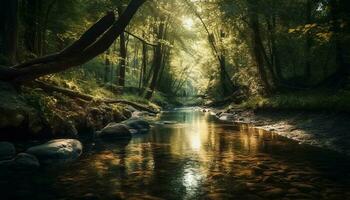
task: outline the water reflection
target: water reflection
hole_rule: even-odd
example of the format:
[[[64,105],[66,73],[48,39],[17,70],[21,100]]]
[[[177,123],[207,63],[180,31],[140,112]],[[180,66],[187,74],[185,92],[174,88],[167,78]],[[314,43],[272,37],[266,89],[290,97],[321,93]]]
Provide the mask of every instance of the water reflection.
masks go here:
[[[211,116],[191,110],[183,110],[164,113],[159,120],[166,121],[176,121],[176,124],[159,124],[154,126],[150,134],[135,136],[130,142],[118,143],[98,143],[92,146],[87,146],[86,151],[81,160],[64,169],[49,169],[42,174],[32,176],[30,183],[24,180],[13,178],[13,182],[23,181],[27,188],[27,196],[30,191],[40,190],[35,199],[48,199],[47,193],[51,199],[79,199],[83,198],[106,199],[280,199],[284,198],[295,199],[346,199],[349,195],[349,159],[335,153],[308,146],[304,146],[270,133],[244,126],[236,126],[232,124],[219,122]],[[43,181],[40,177],[46,177]]]

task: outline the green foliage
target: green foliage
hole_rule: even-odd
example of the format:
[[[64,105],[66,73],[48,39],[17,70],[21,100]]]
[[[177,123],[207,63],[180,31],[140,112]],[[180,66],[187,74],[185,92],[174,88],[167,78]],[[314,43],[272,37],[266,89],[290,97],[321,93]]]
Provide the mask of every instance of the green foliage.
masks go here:
[[[241,106],[245,108],[256,109],[266,109],[289,110],[298,110],[321,111],[329,111],[350,112],[350,104],[349,106],[350,98],[350,91],[341,91],[337,92],[326,90],[321,90],[319,91],[304,91],[284,93],[278,94],[268,98],[267,97],[255,96],[251,97],[245,102]]]

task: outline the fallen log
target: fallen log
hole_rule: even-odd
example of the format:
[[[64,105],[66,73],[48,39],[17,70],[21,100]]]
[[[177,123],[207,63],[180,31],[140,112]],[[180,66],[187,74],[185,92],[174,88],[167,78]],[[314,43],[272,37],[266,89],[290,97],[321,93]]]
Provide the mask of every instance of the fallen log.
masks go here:
[[[88,101],[98,100],[98,102],[109,104],[122,104],[129,105],[133,107],[138,110],[145,111],[155,114],[159,113],[159,112],[137,103],[122,99],[96,99],[94,96],[86,94],[80,93],[80,92],[69,89],[56,86],[48,84],[42,81],[35,81],[35,86],[40,88],[47,92],[58,92],[70,97],[82,99]]]

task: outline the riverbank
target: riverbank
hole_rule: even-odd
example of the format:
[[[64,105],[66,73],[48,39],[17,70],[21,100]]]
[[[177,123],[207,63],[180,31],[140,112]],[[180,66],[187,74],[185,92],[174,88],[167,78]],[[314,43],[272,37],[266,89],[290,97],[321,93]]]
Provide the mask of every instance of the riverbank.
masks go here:
[[[207,109],[210,113],[217,116],[220,120],[232,122],[239,124],[248,125],[257,128],[273,132],[285,137],[292,139],[301,143],[325,148],[349,155],[350,155],[350,137],[349,133],[350,127],[350,114],[345,113],[306,111],[296,111],[272,109],[259,109],[255,110],[229,107],[230,108],[221,108]]]
[[[75,82],[65,81],[56,79],[48,81],[51,85],[69,89],[74,92],[78,92],[89,95],[95,99],[89,101],[81,98],[68,96],[59,92],[50,92],[34,86],[30,87],[16,87],[11,84],[0,82],[0,139],[10,141],[37,139],[66,138],[76,138],[82,135],[91,134],[101,129],[111,122],[120,122],[129,119],[136,109],[132,106],[122,103],[106,103],[100,99],[120,99],[124,101],[132,102],[150,110],[159,110],[158,106],[151,102],[135,96],[127,95],[120,95],[119,94],[96,84],[89,83],[87,87],[83,82],[79,84]]]

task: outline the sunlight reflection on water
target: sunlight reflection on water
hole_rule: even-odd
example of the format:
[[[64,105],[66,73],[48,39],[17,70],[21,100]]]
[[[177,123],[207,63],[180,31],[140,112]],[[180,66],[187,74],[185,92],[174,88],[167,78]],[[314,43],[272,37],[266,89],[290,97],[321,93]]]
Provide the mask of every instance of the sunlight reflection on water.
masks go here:
[[[149,134],[136,135],[129,141],[109,142],[100,142],[93,146],[87,146],[81,159],[64,169],[42,172],[38,175],[33,174],[33,178],[27,179],[11,177],[13,184],[24,186],[30,191],[42,191],[36,194],[40,197],[35,199],[81,199],[88,194],[93,195],[98,199],[227,199],[246,199],[253,197],[264,199],[271,199],[266,192],[276,188],[282,191],[276,199],[286,197],[290,199],[299,199],[292,191],[298,186],[311,188],[309,194],[311,199],[327,199],[335,194],[343,194],[343,197],[349,196],[350,165],[348,161],[337,154],[308,146],[301,145],[273,134],[252,128],[246,125],[237,126],[231,123],[223,123],[216,120],[213,116],[192,110],[181,109],[175,112],[165,112],[160,116],[159,121],[178,122],[169,124],[156,123]],[[22,184],[17,183],[23,180]]]

